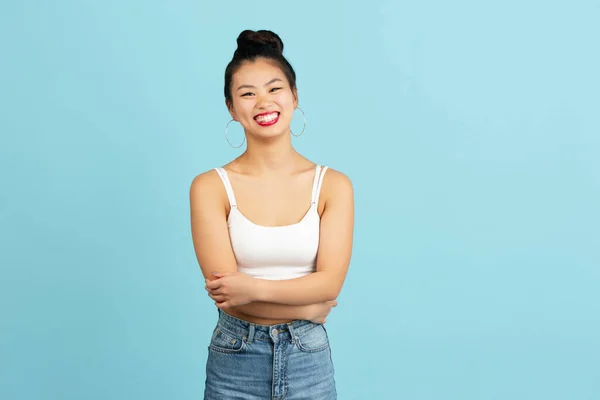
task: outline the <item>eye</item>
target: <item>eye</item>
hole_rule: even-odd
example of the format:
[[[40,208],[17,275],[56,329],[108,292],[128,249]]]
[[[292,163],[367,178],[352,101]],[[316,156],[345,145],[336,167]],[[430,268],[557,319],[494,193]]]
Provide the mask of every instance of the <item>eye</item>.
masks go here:
[[[274,87],[276,88],[272,88],[270,91],[270,92],[274,92],[283,89],[280,87]]]
[[[240,96],[244,97],[247,97],[253,95],[253,93],[249,92],[245,93]]]

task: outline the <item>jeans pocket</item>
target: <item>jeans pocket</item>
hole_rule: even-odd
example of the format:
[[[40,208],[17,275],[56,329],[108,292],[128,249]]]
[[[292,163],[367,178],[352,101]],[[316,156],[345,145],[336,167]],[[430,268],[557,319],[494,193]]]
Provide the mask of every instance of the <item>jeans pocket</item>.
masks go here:
[[[323,325],[319,324],[315,324],[313,328],[305,332],[301,335],[295,338],[296,344],[299,349],[304,352],[317,352],[322,351],[328,349],[330,345],[328,336],[326,331]]]
[[[228,331],[224,330],[218,325],[213,332],[213,333],[209,347],[210,350],[212,350],[223,353],[238,353],[244,350],[245,346],[245,343],[243,339],[237,335]]]

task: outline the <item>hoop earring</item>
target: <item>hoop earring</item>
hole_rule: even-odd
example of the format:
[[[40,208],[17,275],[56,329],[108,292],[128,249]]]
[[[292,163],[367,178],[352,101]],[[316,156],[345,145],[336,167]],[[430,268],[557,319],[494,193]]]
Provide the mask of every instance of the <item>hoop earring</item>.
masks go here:
[[[246,139],[244,134],[244,138],[241,144],[237,146],[232,145],[228,137],[228,127],[231,122],[235,121],[236,120],[232,119],[227,123],[225,130],[225,135],[226,139],[230,146],[234,148],[238,148],[242,146],[245,142]]]
[[[297,137],[300,137],[304,132],[306,127],[307,121],[306,116],[303,110],[299,107],[297,107],[297,110],[299,110],[302,112],[304,124],[302,130],[299,134],[294,134],[290,128],[290,132],[293,136]]]

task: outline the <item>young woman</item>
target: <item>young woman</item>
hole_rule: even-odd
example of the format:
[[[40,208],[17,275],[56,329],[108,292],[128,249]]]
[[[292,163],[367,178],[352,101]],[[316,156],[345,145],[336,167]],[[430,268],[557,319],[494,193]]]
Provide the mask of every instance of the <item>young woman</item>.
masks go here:
[[[233,121],[239,122],[244,130],[247,147],[244,153],[223,167],[208,171],[195,177],[190,188],[191,223],[194,248],[204,277],[208,294],[218,307],[219,317],[210,342],[206,370],[205,399],[310,399],[337,399],[329,339],[323,325],[341,290],[350,263],[354,220],[353,190],[350,180],[341,172],[313,163],[294,150],[291,135],[301,135],[290,131],[290,126],[298,101],[295,71],[283,55],[283,44],[279,36],[270,31],[246,31],[241,33],[237,39],[238,47],[225,72],[225,101]]]

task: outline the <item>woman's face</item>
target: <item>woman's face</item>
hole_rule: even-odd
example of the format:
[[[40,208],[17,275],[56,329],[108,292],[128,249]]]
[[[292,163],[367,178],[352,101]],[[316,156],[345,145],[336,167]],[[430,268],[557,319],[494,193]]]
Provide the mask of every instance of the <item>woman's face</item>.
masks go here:
[[[283,134],[289,134],[292,117],[298,103],[296,91],[291,88],[287,79],[279,67],[263,59],[258,59],[254,62],[248,62],[243,64],[232,77],[232,103],[229,108],[232,118],[242,125],[247,135],[263,139],[271,138]]]

